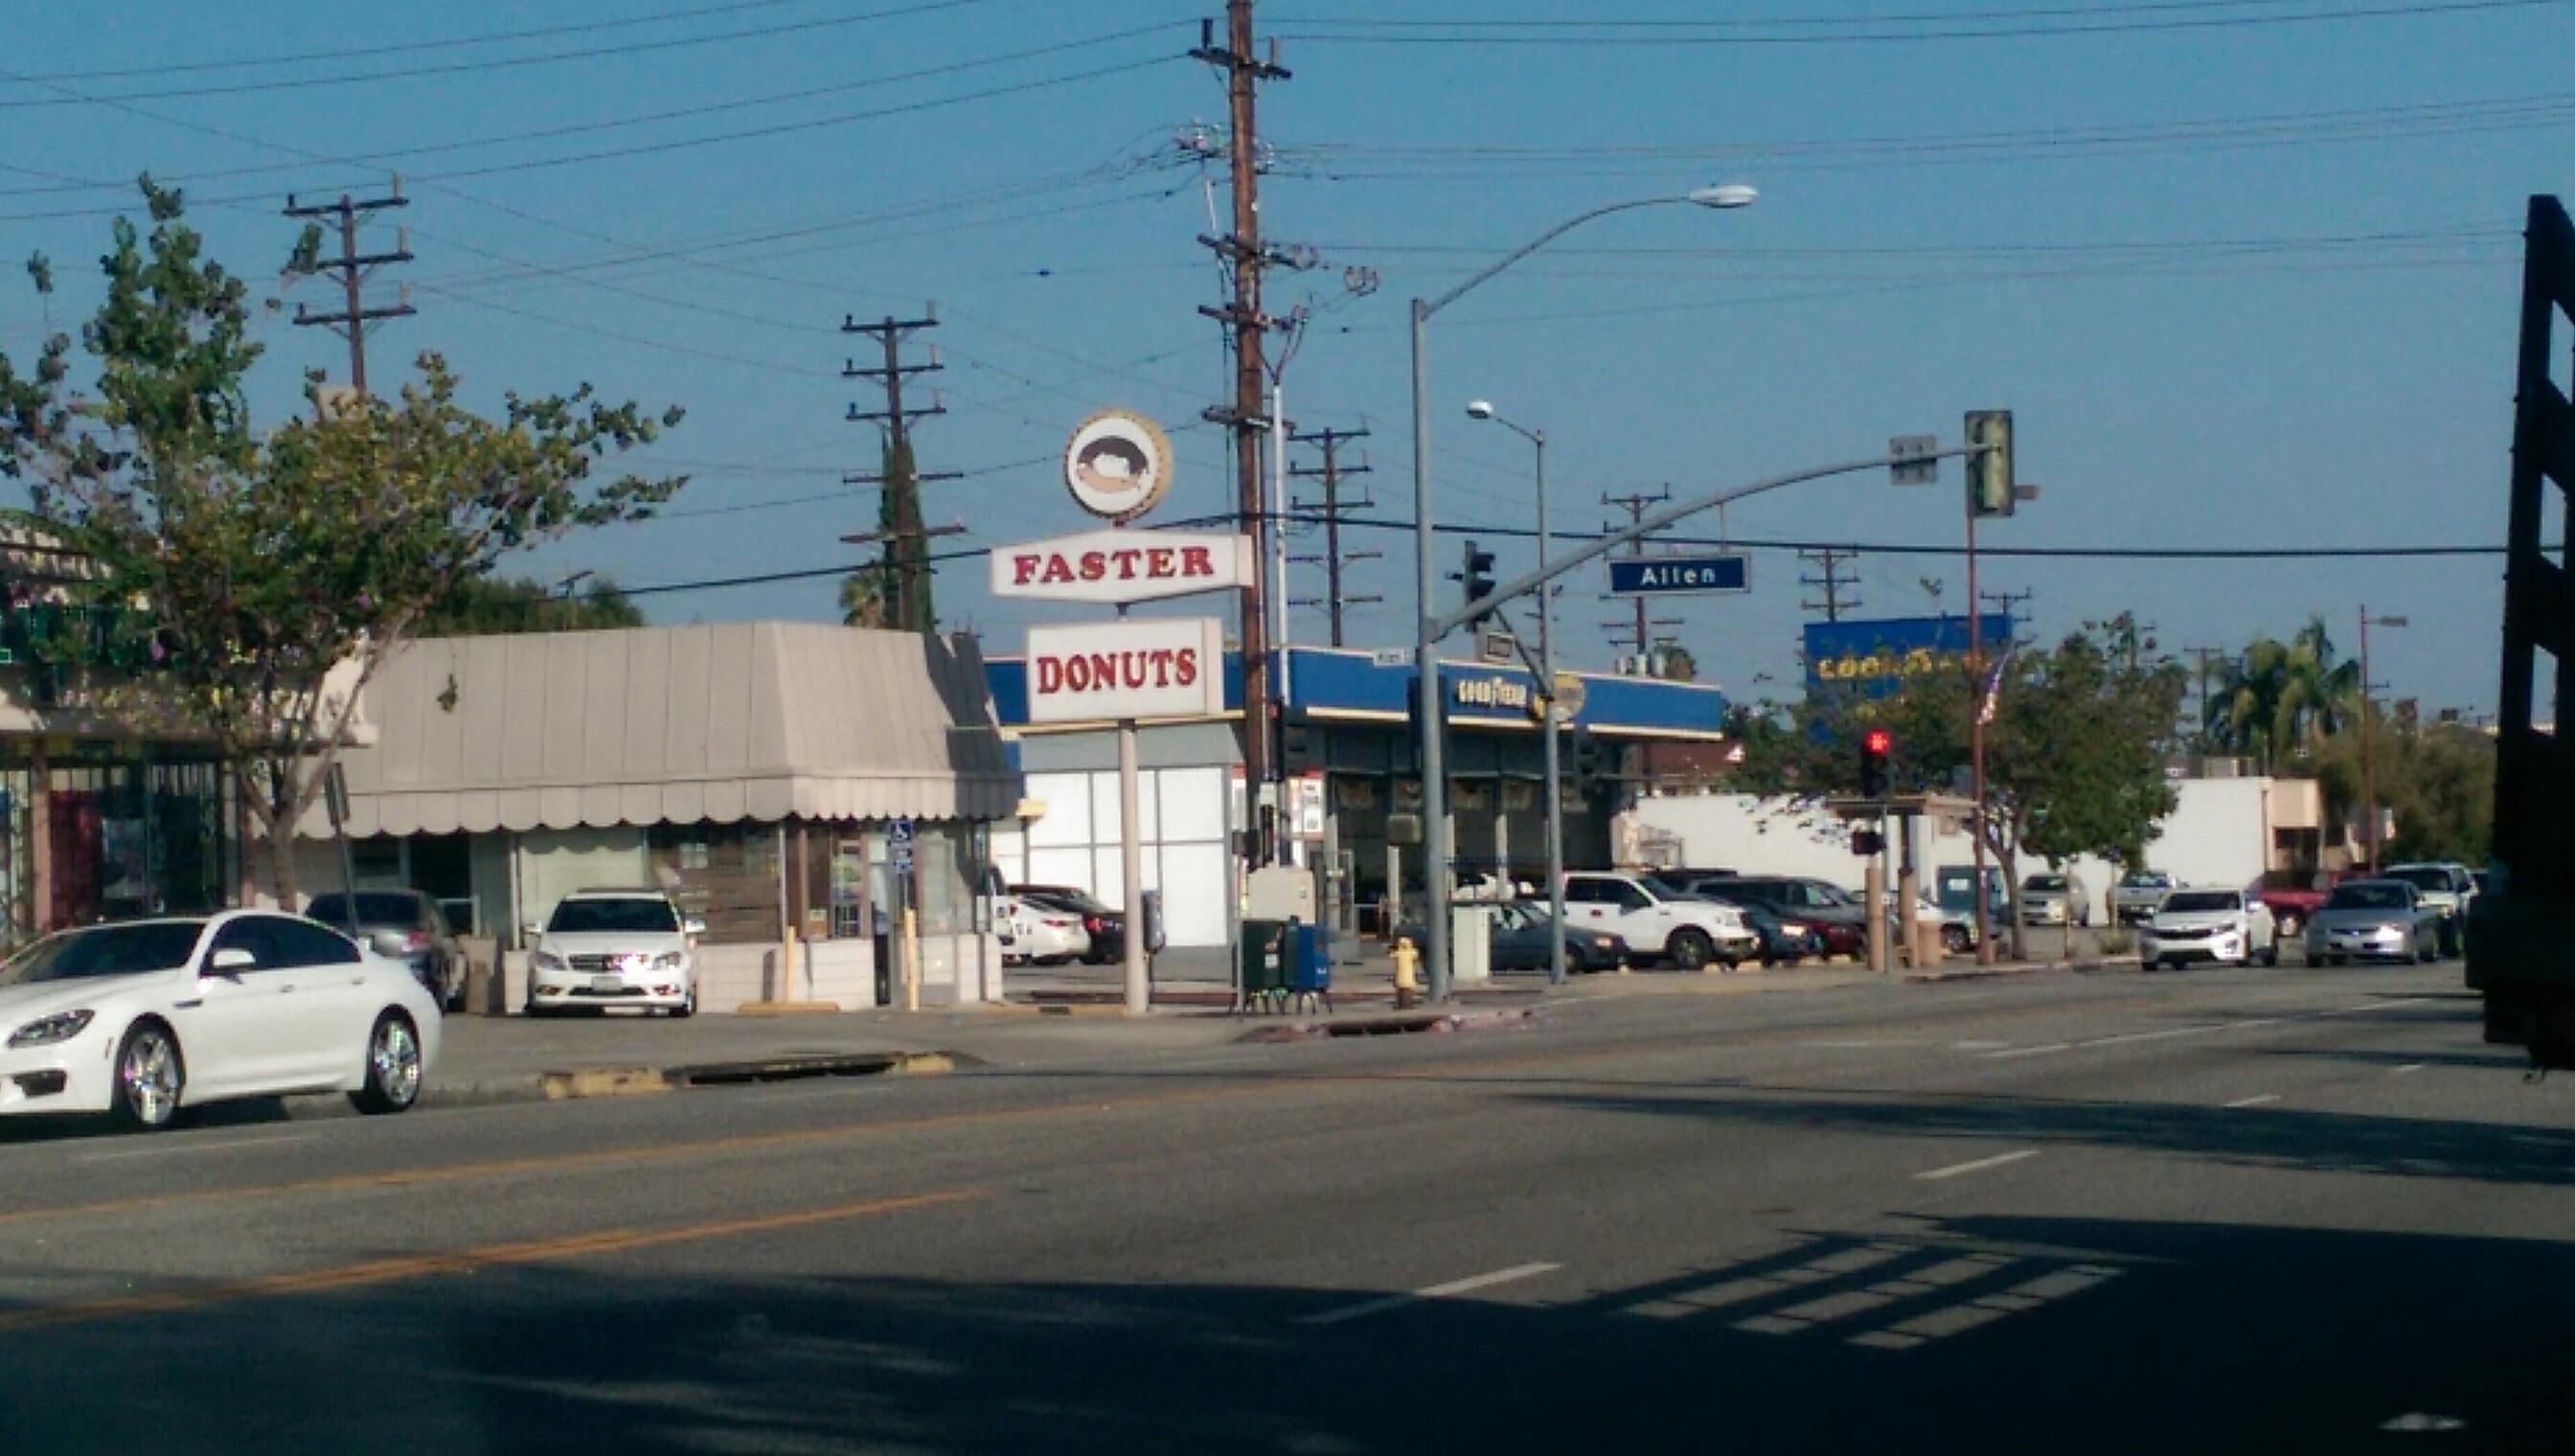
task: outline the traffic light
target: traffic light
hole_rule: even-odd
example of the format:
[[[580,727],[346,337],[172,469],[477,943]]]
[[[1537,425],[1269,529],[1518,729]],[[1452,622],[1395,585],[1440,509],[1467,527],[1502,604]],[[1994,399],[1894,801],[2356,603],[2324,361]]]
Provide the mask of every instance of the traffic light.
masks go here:
[[[1475,541],[1469,540],[1464,543],[1463,570],[1457,579],[1462,583],[1464,601],[1469,607],[1492,594],[1495,584],[1491,576],[1495,563],[1494,554],[1480,549]],[[1480,627],[1490,620],[1491,615],[1488,610],[1466,619],[1469,627]]]
[[[1602,765],[1601,744],[1588,728],[1575,726],[1567,735],[1570,760],[1568,777],[1579,787],[1588,788],[1599,778]]]
[[[1871,799],[1885,799],[1892,789],[1891,758],[1893,744],[1892,733],[1880,727],[1865,730],[1861,742],[1859,785],[1861,797]]]
[[[1990,447],[1966,458],[1967,502],[1969,514],[1975,517],[2007,517],[2014,514],[2016,495],[2012,440],[2012,417],[2009,411],[1973,411],[1965,415],[1965,442],[1969,447]]]

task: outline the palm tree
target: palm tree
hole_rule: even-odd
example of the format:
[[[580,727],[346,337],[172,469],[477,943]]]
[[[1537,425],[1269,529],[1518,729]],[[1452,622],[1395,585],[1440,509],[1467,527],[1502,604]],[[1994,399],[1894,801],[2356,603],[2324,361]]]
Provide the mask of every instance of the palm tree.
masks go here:
[[[2235,752],[2255,758],[2267,774],[2284,758],[2302,753],[2356,720],[2361,693],[2357,663],[2337,660],[2322,618],[2312,618],[2288,644],[2261,637],[2249,645],[2205,704],[2203,728],[2211,740]]]

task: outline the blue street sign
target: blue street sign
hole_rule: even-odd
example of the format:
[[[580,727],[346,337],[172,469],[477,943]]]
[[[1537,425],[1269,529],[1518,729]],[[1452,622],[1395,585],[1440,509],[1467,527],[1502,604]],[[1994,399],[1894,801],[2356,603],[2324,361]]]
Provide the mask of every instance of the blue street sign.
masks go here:
[[[1619,558],[1608,561],[1610,592],[1623,595],[1663,595],[1748,592],[1748,557],[1738,552],[1703,556]]]
[[[890,822],[891,859],[896,871],[909,873],[915,865],[915,822],[909,818],[897,818]]]

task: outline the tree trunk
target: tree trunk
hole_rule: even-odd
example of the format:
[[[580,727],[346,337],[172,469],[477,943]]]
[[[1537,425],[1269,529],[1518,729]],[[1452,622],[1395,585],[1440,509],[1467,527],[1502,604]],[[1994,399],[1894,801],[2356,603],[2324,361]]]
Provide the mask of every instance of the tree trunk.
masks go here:
[[[266,834],[270,869],[271,889],[281,909],[291,913],[301,909],[301,895],[295,850],[296,838],[294,821],[280,817],[273,820]]]

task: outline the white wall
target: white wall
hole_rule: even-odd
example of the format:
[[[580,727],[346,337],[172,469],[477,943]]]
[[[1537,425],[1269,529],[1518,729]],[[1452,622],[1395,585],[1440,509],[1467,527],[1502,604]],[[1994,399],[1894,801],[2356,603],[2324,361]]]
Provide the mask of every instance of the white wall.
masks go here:
[[[1140,770],[1140,817],[1145,888],[1162,891],[1167,943],[1174,946],[1223,946],[1226,940],[1228,770],[1222,766],[1190,766]],[[1118,774],[1113,770],[1030,771],[1026,796],[1045,802],[1048,811],[1019,832],[995,829],[992,856],[1010,883],[1074,884],[1123,909],[1131,905],[1124,882]]]
[[[1623,864],[1661,860],[1655,845],[1676,841],[1676,863],[1689,867],[1818,877],[1856,890],[1865,872],[1864,861],[1849,852],[1849,828],[1829,813],[1741,793],[1646,798],[1612,819],[1612,852]],[[2172,872],[2185,883],[2234,886],[2251,882],[2266,866],[2265,778],[2183,779],[2175,784],[2179,804],[2147,846],[2147,865]],[[1973,846],[1966,833],[1939,834],[1925,831],[1915,850],[1926,882],[1938,866],[1972,864]],[[2106,892],[2113,879],[2108,864],[2086,856],[2071,866],[2090,892],[2096,924],[2106,920]],[[2025,860],[2019,867],[2024,876],[2044,867]]]

